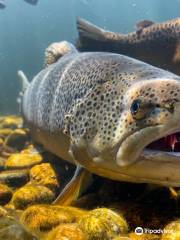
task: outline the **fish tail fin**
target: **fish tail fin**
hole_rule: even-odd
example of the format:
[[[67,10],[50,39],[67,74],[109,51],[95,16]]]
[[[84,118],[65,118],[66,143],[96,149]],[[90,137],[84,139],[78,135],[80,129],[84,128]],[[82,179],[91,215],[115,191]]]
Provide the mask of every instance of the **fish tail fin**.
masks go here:
[[[79,34],[79,36],[81,40],[86,39],[91,39],[99,41],[105,41],[106,38],[104,32],[105,34],[105,31],[99,27],[98,27],[95,25],[79,17],[77,19],[77,27]]]
[[[61,205],[66,206],[71,205],[72,202],[78,199],[78,198],[84,190],[88,187],[90,182],[91,182],[91,174],[86,170],[80,167],[77,167],[74,175],[70,182],[68,183],[57,198],[54,202],[55,205]]]

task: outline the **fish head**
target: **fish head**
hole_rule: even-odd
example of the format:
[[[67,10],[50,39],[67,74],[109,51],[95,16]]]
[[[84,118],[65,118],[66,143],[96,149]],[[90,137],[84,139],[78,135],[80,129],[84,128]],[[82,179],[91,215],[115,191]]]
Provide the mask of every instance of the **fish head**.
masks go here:
[[[122,87],[122,83],[114,81],[108,82],[98,87],[86,95],[87,96],[75,106],[71,115],[69,130],[71,141],[71,154],[78,163],[90,170],[100,175],[114,179],[136,182],[147,182],[168,185],[180,185],[180,110],[180,80],[175,78],[173,79],[158,78],[145,81],[138,81],[133,84],[126,83]]]

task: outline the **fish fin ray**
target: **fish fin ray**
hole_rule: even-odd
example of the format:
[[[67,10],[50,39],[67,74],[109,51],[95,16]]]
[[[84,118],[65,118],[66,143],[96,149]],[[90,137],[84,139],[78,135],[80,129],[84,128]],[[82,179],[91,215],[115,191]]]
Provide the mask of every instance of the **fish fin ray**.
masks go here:
[[[85,187],[84,184],[86,184],[88,180],[89,182],[90,176],[91,175],[88,171],[81,167],[77,166],[75,173],[73,177],[69,183],[67,184],[60,194],[53,203],[53,204],[57,205],[61,205],[66,206],[71,205],[72,202],[78,199],[78,198],[83,190],[83,188],[88,186],[88,183]]]

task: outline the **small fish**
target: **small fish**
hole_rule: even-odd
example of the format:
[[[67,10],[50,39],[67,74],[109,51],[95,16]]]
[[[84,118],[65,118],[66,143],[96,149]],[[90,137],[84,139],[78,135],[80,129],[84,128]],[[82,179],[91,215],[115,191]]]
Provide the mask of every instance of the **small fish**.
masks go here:
[[[39,0],[23,0],[26,2],[32,5],[37,5],[38,1]]]
[[[76,197],[81,190],[80,186],[88,176],[87,172],[89,172],[115,180],[124,181],[159,184],[167,186],[180,186],[180,145],[178,144],[180,133],[180,77],[174,74],[150,65],[141,61],[119,54],[103,52],[90,52],[80,53],[70,45],[65,47],[68,43],[63,41],[61,49],[61,43],[52,44],[48,51],[53,47],[53,62],[34,77],[30,84],[27,84],[27,78],[19,71],[19,75],[24,82],[21,86],[25,89],[22,101],[22,111],[25,122],[29,127],[34,140],[56,155],[78,166],[74,177],[57,200],[58,203],[69,204]]]
[[[0,0],[0,9],[2,9],[6,8],[5,1],[4,0]]]
[[[153,65],[170,71],[176,74],[180,75],[180,18],[175,19],[171,20],[161,23],[153,23],[152,21],[146,20],[142,21],[136,25],[137,31],[126,34],[116,33],[107,31],[83,19],[79,18],[77,20],[77,28],[79,33],[79,37],[77,47],[82,51],[102,51],[113,52],[123,54],[146,62]]]

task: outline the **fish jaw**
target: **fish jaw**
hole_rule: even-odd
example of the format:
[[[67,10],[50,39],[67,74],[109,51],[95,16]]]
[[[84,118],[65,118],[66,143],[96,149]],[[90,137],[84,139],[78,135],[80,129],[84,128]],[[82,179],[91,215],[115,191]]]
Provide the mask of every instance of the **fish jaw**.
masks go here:
[[[116,157],[116,161],[119,166],[127,166],[137,161],[138,161],[139,157],[146,147],[146,146],[155,141],[161,138],[174,133],[180,131],[180,126],[176,128],[172,128],[170,129],[166,126],[160,125],[159,125],[151,127],[147,127],[137,132],[136,132],[125,139],[119,148]],[[145,151],[148,155],[149,151]]]
[[[80,148],[74,145],[71,148],[71,154],[76,163],[83,167],[89,171],[103,177],[118,181],[124,181],[136,183],[148,183],[160,185],[165,186],[169,186],[180,187],[180,176],[179,172],[180,168],[180,155],[178,156],[175,154],[168,155],[161,152],[155,151],[143,151],[139,156],[137,161],[127,166],[120,166],[111,158],[104,158],[100,156],[98,157],[92,157],[86,147],[81,146]]]

